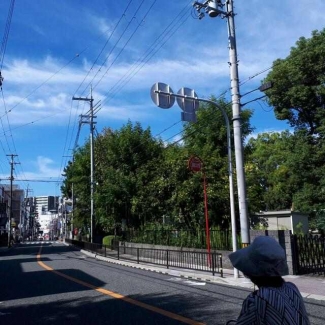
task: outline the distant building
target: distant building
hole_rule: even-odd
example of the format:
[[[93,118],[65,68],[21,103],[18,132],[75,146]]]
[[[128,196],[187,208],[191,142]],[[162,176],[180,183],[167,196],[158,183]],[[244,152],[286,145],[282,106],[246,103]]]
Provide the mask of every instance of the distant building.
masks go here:
[[[4,187],[1,186],[0,189],[0,235],[4,234],[6,232],[7,216],[7,206],[4,199],[5,194],[4,191]]]
[[[22,189],[20,189],[19,185],[13,185],[12,207],[12,228],[13,230],[17,230],[21,221],[22,221],[24,208],[24,201],[25,191]],[[9,216],[10,199],[10,185],[6,184],[3,185],[4,195],[4,201],[7,205],[8,209],[7,208],[7,213]]]
[[[32,197],[25,198],[24,202],[25,207],[24,216],[25,216],[24,229],[23,234],[27,237],[34,237],[35,234],[37,229],[36,228],[36,214],[35,198],[33,197]]]
[[[57,213],[58,210],[59,198],[58,196],[37,196],[36,198],[35,196],[35,201],[36,211],[38,215],[47,214],[47,212],[50,212]]]

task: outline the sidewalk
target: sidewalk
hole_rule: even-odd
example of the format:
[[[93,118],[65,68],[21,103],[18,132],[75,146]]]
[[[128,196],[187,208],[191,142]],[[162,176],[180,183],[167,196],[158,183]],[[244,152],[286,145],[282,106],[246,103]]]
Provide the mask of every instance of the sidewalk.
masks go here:
[[[228,269],[223,269],[224,275],[221,279],[220,275],[214,276],[207,272],[203,272],[191,270],[161,267],[143,263],[139,264],[122,260],[119,260],[94,254],[81,249],[81,253],[99,260],[115,264],[163,274],[190,279],[207,282],[245,288],[252,291],[254,290],[254,284],[248,279],[241,275],[237,280],[233,276],[233,271]],[[285,281],[294,283],[299,289],[303,297],[312,299],[325,301],[325,278],[320,276],[289,276],[284,276]]]

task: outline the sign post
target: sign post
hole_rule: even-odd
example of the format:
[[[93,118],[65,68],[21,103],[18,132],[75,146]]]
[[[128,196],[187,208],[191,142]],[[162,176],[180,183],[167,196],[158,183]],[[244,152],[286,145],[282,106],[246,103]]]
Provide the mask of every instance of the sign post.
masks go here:
[[[178,104],[184,112],[182,114],[182,120],[194,122],[196,121],[195,112],[197,109],[199,103],[207,103],[218,109],[222,112],[227,128],[227,138],[228,160],[229,187],[230,199],[230,208],[232,231],[232,240],[233,252],[237,251],[237,241],[236,237],[237,233],[236,228],[235,205],[233,183],[232,151],[231,139],[230,124],[227,113],[222,106],[220,106],[217,102],[197,97],[194,90],[183,88],[176,94],[174,94],[169,86],[163,83],[156,83],[151,89],[151,97],[156,105],[162,108],[169,108],[173,105],[173,100],[178,99]],[[234,269],[234,278],[238,278],[239,274],[237,269]],[[246,231],[244,223],[240,230],[242,234]]]
[[[202,170],[203,174],[204,197],[205,209],[206,232],[207,249],[208,253],[208,259],[209,267],[211,267],[211,256],[210,239],[209,226],[208,205],[207,196],[206,175],[203,167],[203,163],[201,159],[195,156],[193,156],[189,159],[188,164],[188,168],[193,172],[198,172]]]

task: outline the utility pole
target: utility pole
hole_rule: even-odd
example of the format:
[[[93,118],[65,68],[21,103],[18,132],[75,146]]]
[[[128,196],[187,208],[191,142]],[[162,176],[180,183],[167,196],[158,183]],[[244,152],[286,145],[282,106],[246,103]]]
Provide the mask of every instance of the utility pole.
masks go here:
[[[94,168],[94,130],[96,122],[94,122],[94,118],[96,118],[96,116],[94,116],[94,111],[93,102],[94,100],[92,94],[92,89],[91,87],[90,98],[73,97],[72,99],[74,100],[87,101],[90,103],[90,109],[87,115],[80,115],[81,120],[80,123],[83,124],[89,124],[90,126],[90,165],[91,173],[90,177],[91,193],[91,223],[90,238],[91,243],[93,243],[94,231],[94,217],[95,219],[94,210]]]
[[[27,213],[27,200],[29,204],[29,206],[28,204],[29,208],[29,221],[31,217],[30,218],[31,210],[31,205],[30,201],[28,197],[30,192],[34,192],[33,191],[32,189],[29,189],[29,183],[27,186],[26,193],[25,206],[24,210],[25,210],[24,220],[23,224],[24,222],[24,234],[25,236],[23,237],[26,237],[26,234],[27,226],[25,225]],[[30,225],[30,220],[29,223]]]
[[[11,245],[10,241],[11,237],[11,224],[13,216],[13,205],[12,207],[13,202],[12,197],[13,199],[13,184],[14,176],[13,178],[14,165],[20,163],[15,163],[13,158],[19,155],[11,154],[9,155],[5,155],[11,157],[10,165],[11,167],[10,186],[10,198],[9,203],[10,201],[9,214],[9,220],[8,239],[8,247],[12,246]]]
[[[25,218],[27,209],[26,208],[26,203],[28,195],[29,189],[29,184],[27,185],[26,194],[26,198],[23,204],[23,210],[20,214],[20,235],[23,240],[23,233],[25,233]]]
[[[71,236],[72,238],[70,239],[73,239],[73,225],[74,209],[74,183],[72,182],[72,209],[71,213],[72,211],[72,218],[70,218],[71,222],[71,230],[72,236]],[[68,158],[72,158],[73,163],[74,161],[74,156],[72,155],[68,155],[66,156],[62,156]]]
[[[203,19],[204,15],[201,11],[204,7],[206,13],[213,18],[219,16],[223,18],[227,18],[229,46],[229,58],[231,86],[232,107],[233,117],[233,123],[234,141],[237,179],[239,208],[242,242],[242,246],[245,247],[249,245],[250,241],[247,201],[246,190],[246,184],[244,167],[243,146],[241,123],[242,123],[241,116],[240,90],[239,85],[238,63],[236,41],[235,25],[234,16],[235,16],[234,9],[233,0],[227,0],[223,4],[221,0],[208,0],[203,3],[195,2],[193,5],[199,13],[199,19]],[[224,6],[226,10],[224,11]]]
[[[72,183],[72,220],[71,225],[72,235],[72,239],[74,239],[74,229],[73,225],[74,215],[74,183]]]

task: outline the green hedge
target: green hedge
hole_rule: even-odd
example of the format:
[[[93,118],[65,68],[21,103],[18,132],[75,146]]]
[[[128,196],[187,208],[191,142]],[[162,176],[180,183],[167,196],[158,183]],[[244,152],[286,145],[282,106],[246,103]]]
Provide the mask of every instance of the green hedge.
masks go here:
[[[114,235],[108,235],[110,236],[105,236],[102,241],[102,244],[109,246],[110,246],[112,241],[115,237]]]
[[[112,242],[113,239],[120,240],[122,239],[118,236],[110,235],[109,236],[105,236],[102,241],[102,244],[108,246],[110,246]]]

